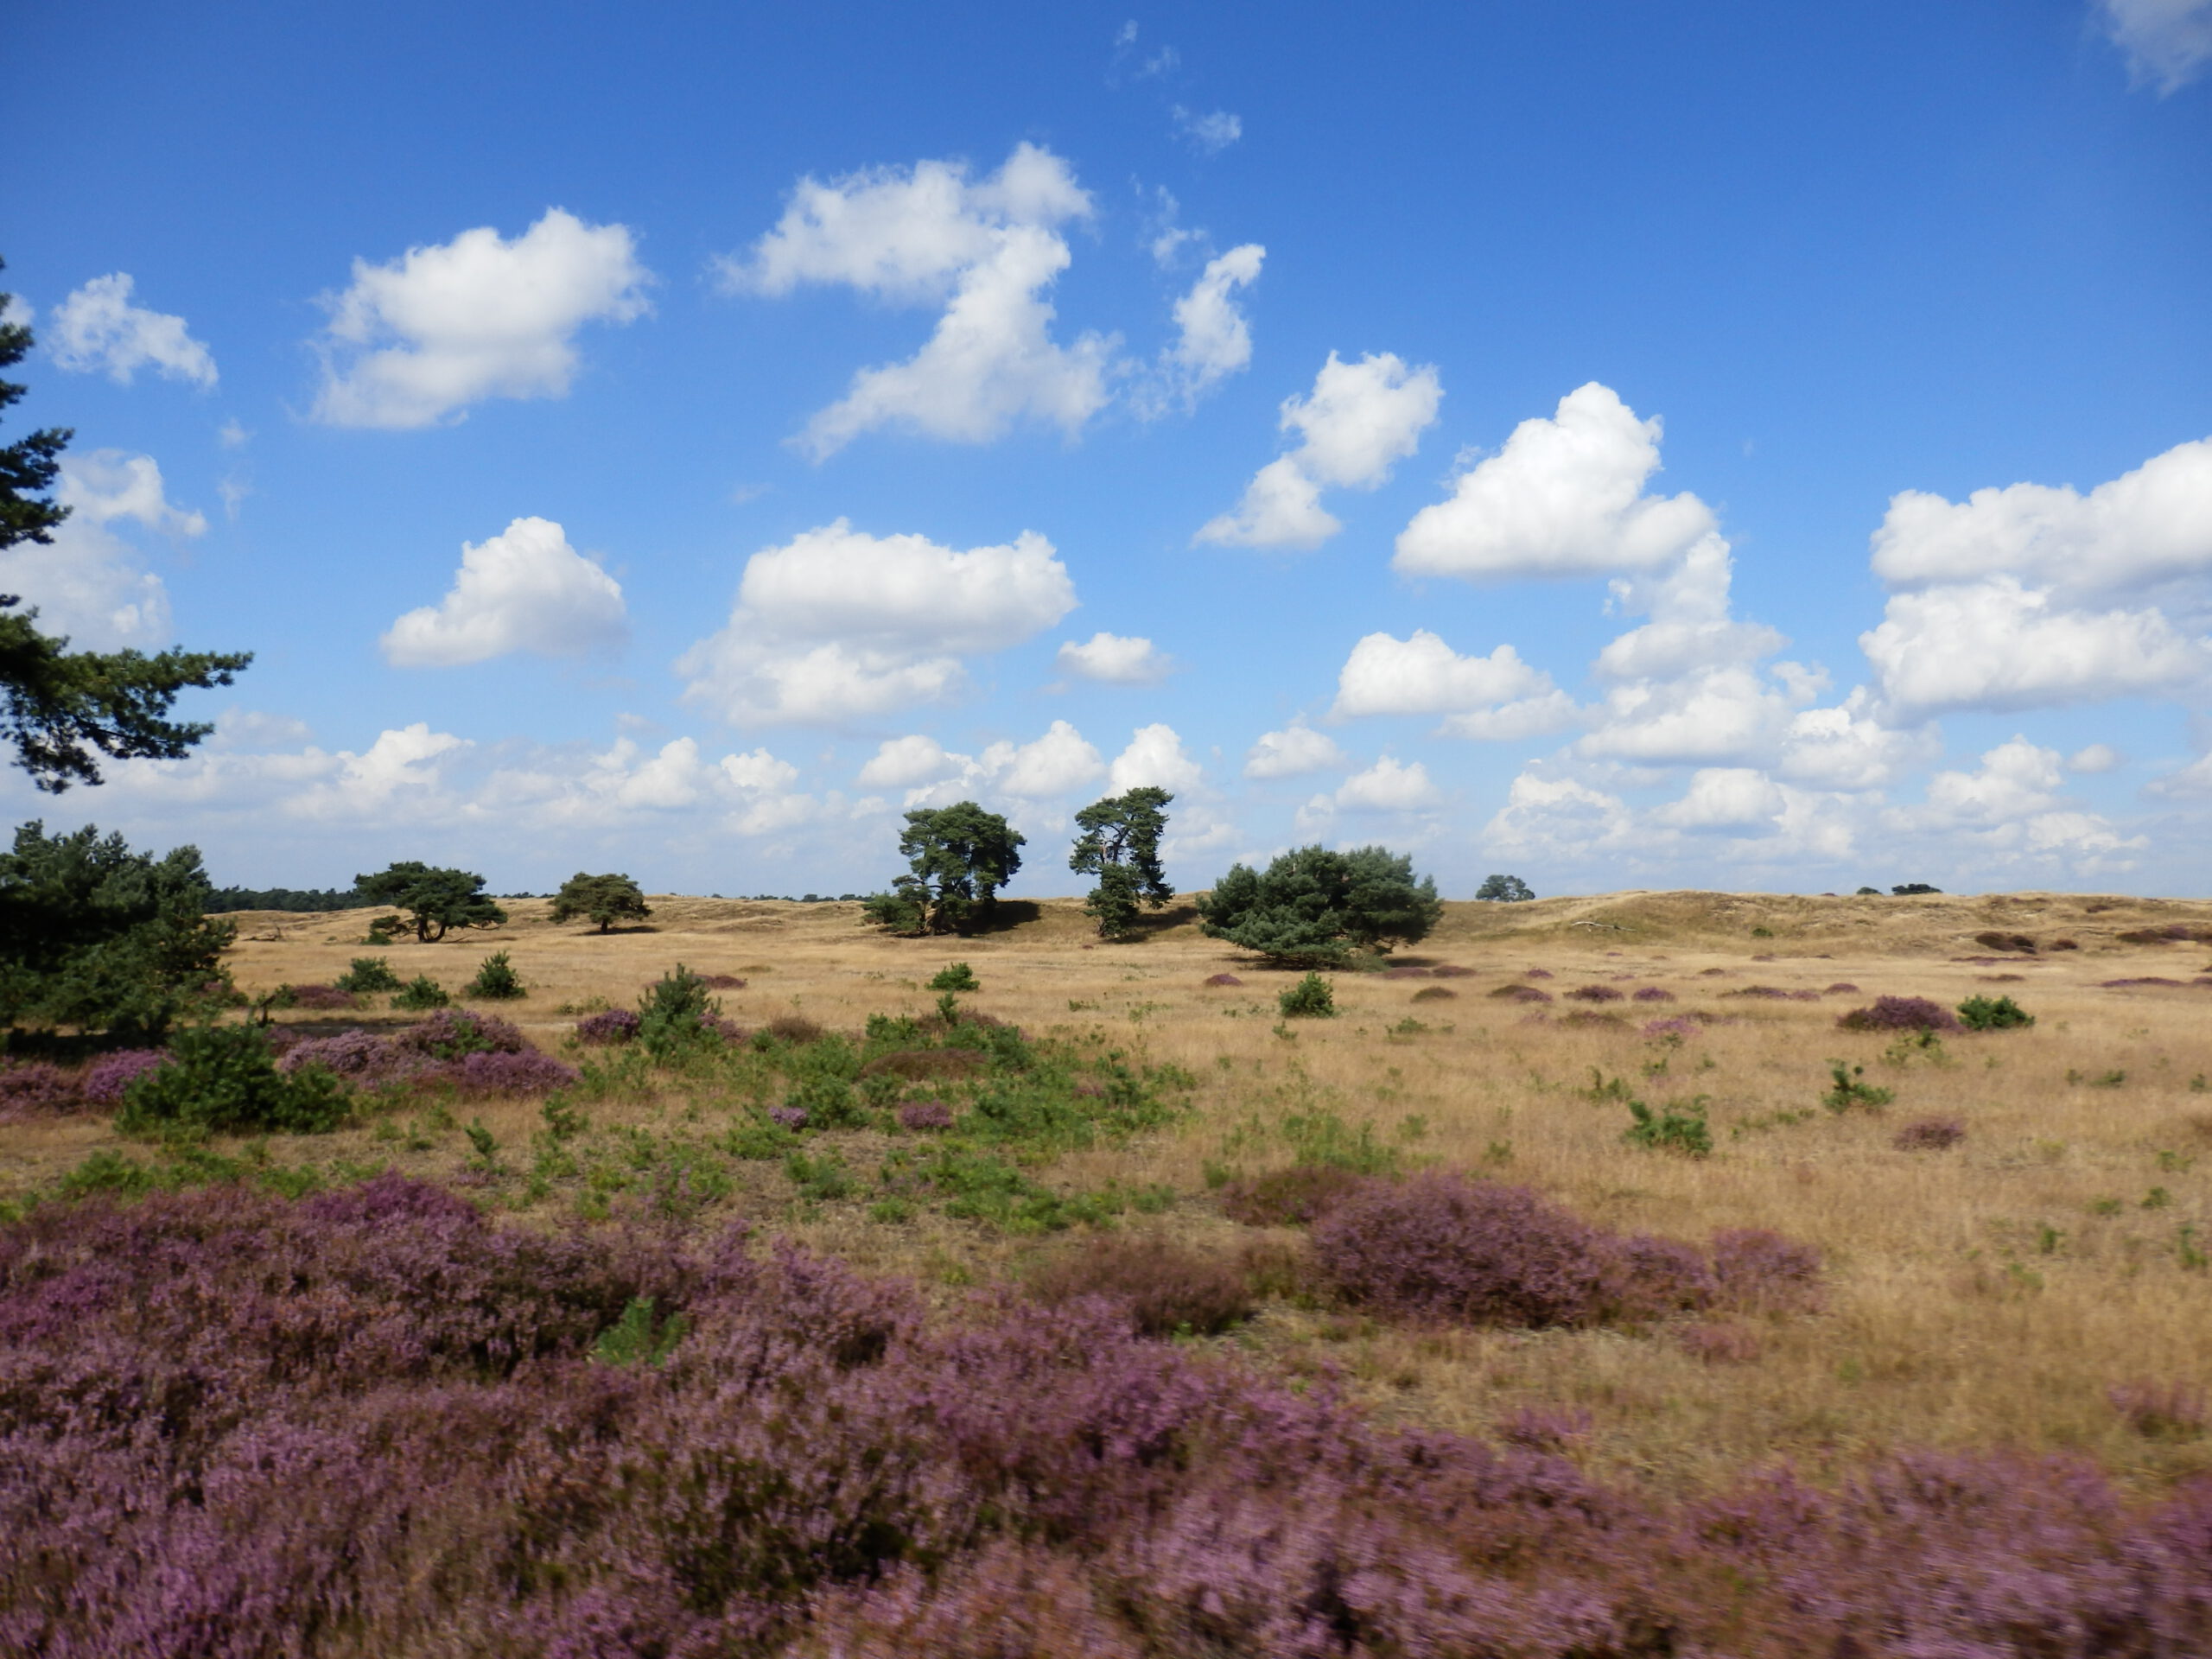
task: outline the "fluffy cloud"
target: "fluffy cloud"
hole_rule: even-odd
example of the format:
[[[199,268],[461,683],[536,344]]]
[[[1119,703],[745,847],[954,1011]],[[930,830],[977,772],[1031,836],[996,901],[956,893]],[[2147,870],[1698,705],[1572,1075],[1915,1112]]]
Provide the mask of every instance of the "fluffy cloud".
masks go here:
[[[415,248],[389,264],[353,262],[352,286],[325,300],[332,316],[321,340],[326,378],[314,412],[320,420],[347,427],[411,428],[432,424],[487,397],[531,398],[566,395],[578,362],[573,337],[587,321],[631,321],[648,308],[641,290],[653,279],[635,257],[632,232],[621,225],[593,226],[556,207],[512,241],[487,226],[466,231],[448,244]]]
[[[1381,632],[1357,641],[1340,673],[1338,696],[1332,712],[1341,718],[1379,715],[1450,715],[1442,729],[1450,734],[1481,738],[1516,738],[1555,730],[1575,717],[1573,701],[1556,689],[1548,676],[1526,664],[1510,644],[1498,645],[1488,657],[1458,655],[1436,634],[1418,629],[1405,641]]]
[[[2171,94],[2198,77],[2212,61],[2212,0],[2100,0],[2107,32],[2125,54],[2134,82],[2155,86],[2161,95]]]
[[[988,747],[981,759],[982,769],[1000,791],[1025,799],[1053,798],[1095,780],[1105,771],[1100,753],[1068,721],[1057,719],[1042,736],[1022,747],[1003,742]]]
[[[1434,367],[1410,368],[1394,353],[1368,354],[1356,363],[1344,364],[1332,350],[1307,397],[1291,397],[1281,406],[1281,430],[1298,435],[1298,446],[1257,473],[1235,512],[1217,517],[1201,528],[1194,540],[1230,545],[1311,550],[1337,533],[1343,525],[1319,503],[1319,491],[1327,486],[1373,489],[1386,480],[1395,463],[1415,453],[1421,433],[1434,421],[1442,392]]]
[[[1334,793],[1333,804],[1341,810],[1386,812],[1417,811],[1440,804],[1443,798],[1420,760],[1403,764],[1385,754],[1368,768],[1350,777]]]
[[[22,541],[0,553],[0,592],[13,594],[40,612],[39,624],[45,632],[67,635],[79,648],[101,650],[165,647],[174,638],[169,600],[162,577],[141,568],[139,554],[113,527],[126,523],[177,537],[194,537],[206,531],[205,516],[169,503],[157,462],[150,456],[104,449],[64,460],[55,495],[71,512],[47,543]]]
[[[2066,771],[2079,775],[2101,775],[2115,771],[2126,763],[2126,757],[2109,745],[2097,742],[2087,746],[2068,757],[2064,764]]]
[[[520,650],[553,656],[572,656],[620,642],[626,632],[626,613],[620,586],[603,570],[569,545],[561,524],[533,517],[513,519],[505,532],[480,544],[463,543],[461,567],[441,605],[411,611],[399,617],[380,641],[386,659],[398,667],[446,666],[477,662]]]
[[[728,626],[693,647],[677,664],[689,683],[684,697],[713,708],[734,722],[834,723],[946,698],[964,683],[959,658],[1005,648],[1058,622],[1077,603],[1068,572],[1044,537],[1026,531],[1014,543],[956,551],[918,535],[869,536],[842,519],[751,556]]]
[[[1024,419],[1057,425],[1072,435],[1106,403],[1113,341],[1091,333],[1065,348],[1049,337],[1055,310],[1042,296],[1071,259],[1060,225],[1091,217],[1094,205],[1059,156],[1024,142],[995,175],[971,183],[964,163],[925,160],[911,168],[869,168],[826,182],[803,178],[776,227],[756,242],[748,259],[724,258],[720,270],[728,288],[773,297],[808,283],[846,285],[892,302],[943,305],[934,335],[912,359],[858,372],[844,399],[814,416],[800,442],[819,461],[869,429],[894,425],[951,442],[989,442]]]
[[[957,769],[965,758],[951,754],[934,738],[918,734],[883,741],[876,753],[861,769],[856,780],[862,788],[906,789],[934,781]]]
[[[1242,124],[1240,117],[1223,110],[1200,115],[1178,105],[1172,111],[1178,130],[1201,155],[1217,155],[1242,138]]]
[[[219,376],[207,346],[190,336],[183,317],[158,313],[131,303],[135,280],[127,273],[118,272],[93,279],[68,296],[54,311],[48,327],[49,353],[63,369],[80,372],[105,372],[115,383],[129,385],[140,367],[150,367],[165,377],[213,388]]]
[[[1634,819],[1625,803],[1619,798],[1573,779],[1529,769],[1516,777],[1510,787],[1506,804],[1489,822],[1478,839],[1483,849],[1496,856],[1573,861],[1621,849],[1631,840]]]
[[[1771,825],[1781,817],[1786,804],[1783,789],[1757,768],[1702,768],[1694,773],[1685,796],[1652,813],[1657,822],[1688,830],[1700,831],[1750,830]]]
[[[1859,638],[1886,700],[1900,719],[1921,717],[1948,710],[2022,709],[2169,690],[2201,680],[2212,668],[2212,647],[2179,633],[2159,608],[2085,610],[2068,608],[2047,589],[2028,588],[2011,575],[1943,586],[1891,596],[1882,623]]]
[[[1173,671],[1173,661],[1147,638],[1122,636],[1102,631],[1084,643],[1065,642],[1058,649],[1054,661],[1061,671],[1103,684],[1147,685],[1159,683]]]
[[[1944,770],[1929,779],[1922,804],[1891,810],[1884,819],[1892,830],[1934,836],[1948,847],[2015,865],[2059,861],[2081,873],[2131,867],[2129,855],[2148,845],[2145,837],[2121,837],[2102,817],[2067,807],[2061,802],[2062,764],[2059,753],[2018,736],[1985,753],[1975,771]]]
[[[1184,748],[1178,733],[1162,722],[1138,728],[1122,753],[1112,763],[1109,777],[1111,791],[1117,795],[1138,787],[1156,786],[1185,796],[1203,785],[1203,768]]]
[[[1159,414],[1173,404],[1188,410],[1198,398],[1224,378],[1248,367],[1253,352],[1249,322],[1236,302],[1236,292],[1258,279],[1266,251],[1261,245],[1248,243],[1210,261],[1190,290],[1177,301],[1172,311],[1179,332],[1177,340],[1161,352],[1155,388],[1137,400],[1140,413]]]
[[[1249,779],[1261,780],[1305,775],[1348,765],[1348,758],[1331,737],[1297,722],[1281,731],[1262,734],[1246,757],[1243,775]]]
[[[1476,580],[1584,576],[1621,571],[1654,571],[1677,560],[1702,538],[1718,534],[1712,512],[1694,494],[1660,497],[1643,494],[1643,485],[1659,467],[1660,420],[1640,421],[1611,390],[1593,381],[1562,397],[1552,419],[1531,418],[1517,426],[1501,451],[1459,475],[1451,499],[1421,510],[1397,538],[1394,567],[1403,574],[1448,575]]]

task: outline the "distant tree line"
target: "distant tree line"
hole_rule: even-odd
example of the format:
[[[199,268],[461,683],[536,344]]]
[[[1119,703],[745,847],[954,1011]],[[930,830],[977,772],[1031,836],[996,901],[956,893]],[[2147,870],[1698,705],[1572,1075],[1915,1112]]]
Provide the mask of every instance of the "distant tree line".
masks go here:
[[[238,886],[209,889],[203,908],[211,914],[250,911],[276,911],[308,912],[334,912],[359,907],[366,903],[354,889],[251,889]]]

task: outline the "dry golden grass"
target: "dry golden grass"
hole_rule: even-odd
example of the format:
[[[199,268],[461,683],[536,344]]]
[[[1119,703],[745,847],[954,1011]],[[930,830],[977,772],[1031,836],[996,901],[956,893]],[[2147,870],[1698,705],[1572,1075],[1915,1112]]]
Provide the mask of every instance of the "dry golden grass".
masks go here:
[[[1068,1188],[1168,1183],[1179,1197],[1154,1224],[1208,1248],[1238,1249],[1257,1236],[1224,1220],[1207,1192],[1207,1167],[1287,1163],[1282,1117],[1325,1107],[1408,1154],[1523,1181],[1605,1225],[1700,1239],[1719,1227],[1766,1226],[1819,1245],[1830,1266],[1825,1313],[1755,1325],[1756,1359],[1710,1364],[1693,1356],[1679,1332],[1421,1332],[1280,1301],[1235,1340],[1289,1369],[1336,1370],[1390,1412],[1477,1433],[1537,1401],[1586,1407],[1597,1427],[1582,1456],[1595,1467],[1679,1491],[1783,1456],[1815,1472],[1902,1444],[2082,1449],[2146,1485],[2212,1465],[2205,1442],[2154,1443],[2133,1435],[2105,1399],[2116,1383],[2212,1380],[2212,1274],[2190,1263],[2191,1238],[2212,1247],[2212,988],[2099,989],[2120,976],[2194,977],[2212,949],[2120,944],[2119,933],[2173,921],[2212,922],[2212,905],[2029,894],[1969,900],[1630,893],[1515,906],[1453,905],[1435,937],[1399,961],[1473,969],[1451,980],[1337,976],[1338,1019],[1280,1025],[1273,999],[1287,980],[1204,938],[1179,905],[1140,944],[1096,943],[1075,900],[1009,907],[1018,924],[973,940],[887,939],[861,925],[857,906],[657,898],[652,926],[603,936],[547,923],[543,901],[518,901],[507,927],[381,953],[456,990],[490,950],[507,949],[532,994],[497,1009],[557,1052],[580,1004],[627,1005],[674,963],[748,980],[725,1003],[747,1026],[795,1009],[832,1028],[928,1007],[927,976],[954,958],[972,963],[984,987],[969,1002],[1038,1034],[1103,1027],[1125,1046],[1200,1077],[1191,1113],[1173,1131],[1065,1159],[1049,1174]],[[940,1217],[879,1225],[856,1203],[802,1207],[775,1165],[745,1165],[731,1208],[874,1267],[955,1283],[1017,1270],[1055,1243],[1006,1239]],[[2034,1029],[1948,1039],[1942,1059],[1886,1058],[1890,1039],[1838,1031],[1836,1015],[1882,993],[1956,1001],[2010,992],[2039,1018]],[[363,913],[245,917],[232,967],[247,992],[334,978],[362,946]],[[1622,1078],[1649,1103],[1708,1096],[1715,1154],[1700,1161],[1625,1146],[1620,1101],[1592,1098],[1593,1074]],[[0,1197],[41,1183],[116,1138],[102,1122],[74,1120],[0,1128]],[[449,1128],[394,1141],[390,1126],[277,1147],[282,1159],[349,1158],[450,1174],[467,1149]],[[1674,1005],[1604,1004],[1611,1018],[1567,1024],[1574,1002],[1520,1006],[1486,995],[1541,967],[1554,995],[1588,982],[1670,989]],[[1822,1110],[1831,1058],[1860,1065],[1897,1099],[1881,1112]],[[714,1103],[674,1091],[593,1115],[648,1127],[714,1112]],[[1973,935],[1986,929],[2077,940],[2079,950],[1992,962]],[[1940,1153],[1893,1149],[1896,1128],[1929,1114],[1962,1118],[1967,1140]],[[1677,1045],[1645,1040],[1644,1020],[1699,1011],[1719,1019]],[[488,1107],[485,1124],[513,1146],[537,1127],[535,1103]],[[1747,984],[1815,991],[1840,981],[1860,988],[1814,1002],[1728,997]]]

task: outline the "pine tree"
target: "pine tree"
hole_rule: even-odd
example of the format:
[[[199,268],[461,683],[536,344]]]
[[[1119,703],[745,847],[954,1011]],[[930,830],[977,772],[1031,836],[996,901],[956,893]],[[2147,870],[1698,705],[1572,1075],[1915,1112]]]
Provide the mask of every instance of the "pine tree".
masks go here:
[[[1157,910],[1173,895],[1159,857],[1159,843],[1166,824],[1166,807],[1174,798],[1164,789],[1147,785],[1097,802],[1077,814],[1077,823],[1084,833],[1076,842],[1069,863],[1074,872],[1098,876],[1098,884],[1087,897],[1086,912],[1096,918],[1102,938],[1122,938],[1134,931],[1146,902]]]

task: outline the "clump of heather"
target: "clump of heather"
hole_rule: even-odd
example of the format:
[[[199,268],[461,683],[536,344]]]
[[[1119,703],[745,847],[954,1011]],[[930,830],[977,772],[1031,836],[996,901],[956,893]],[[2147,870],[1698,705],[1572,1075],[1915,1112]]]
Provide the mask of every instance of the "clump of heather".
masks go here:
[[[1738,1229],[1716,1232],[1712,1242],[1713,1270],[1719,1301],[1747,1312],[1797,1313],[1815,1311],[1822,1303],[1821,1256],[1813,1247],[1764,1229]]]
[[[1644,986],[1633,993],[1633,1000],[1641,1002],[1672,1002],[1677,1000],[1674,993],[1663,988],[1656,986]]]
[[[1154,1337],[1217,1334],[1252,1316],[1255,1304],[1246,1276],[1237,1265],[1158,1237],[1109,1237],[1065,1252],[1029,1277],[1031,1296],[1052,1305],[1088,1296],[1101,1297],[1122,1308],[1140,1334]]]
[[[527,1046],[518,1052],[498,1051],[472,1052],[442,1065],[435,1074],[440,1081],[450,1084],[464,1097],[543,1094],[575,1084],[581,1076],[575,1069]]]
[[[160,1049],[127,1049],[105,1055],[88,1065],[78,1085],[83,1099],[90,1104],[111,1109],[119,1105],[129,1085],[136,1078],[166,1064],[169,1056]]]
[[[1585,1002],[1596,1003],[1623,1001],[1624,994],[1612,986],[1594,983],[1580,986],[1565,993],[1567,1000]]]
[[[1952,1010],[1929,999],[1922,997],[1879,995],[1870,1007],[1853,1010],[1839,1017],[1837,1025],[1843,1029],[1868,1032],[1907,1031],[1960,1032],[1962,1027]]]
[[[1233,974],[1224,972],[1208,976],[1203,982],[1209,987],[1235,987],[1243,985],[1244,982],[1238,976]]]
[[[1678,1042],[1697,1033],[1701,1028],[1700,1022],[1690,1018],[1676,1016],[1648,1021],[1642,1028],[1642,1036],[1648,1040]]]
[[[1370,1179],[1338,1165],[1306,1164],[1230,1180],[1220,1189],[1220,1205],[1226,1217],[1248,1226],[1308,1225],[1345,1198],[1363,1188]]]
[[[946,1129],[951,1127],[953,1117],[951,1109],[943,1101],[926,1099],[904,1102],[897,1109],[897,1121],[904,1129],[914,1132],[929,1132]]]
[[[1898,1150],[1910,1151],[1942,1150],[1956,1145],[1966,1138],[1966,1128],[1962,1120],[1955,1116],[1932,1116],[1916,1120],[1901,1128],[1892,1138],[1891,1145]]]
[[[641,1022],[639,1014],[633,1010],[616,1008],[588,1016],[578,1022],[575,1033],[578,1040],[587,1046],[601,1046],[628,1043],[637,1037]]]
[[[767,1115],[772,1122],[785,1129],[795,1131],[806,1128],[810,1120],[809,1111],[803,1106],[785,1104],[768,1108]]]
[[[26,1117],[57,1115],[74,1110],[83,1100],[79,1082],[62,1069],[43,1062],[29,1062],[0,1066],[0,1122]]]
[[[1511,984],[1499,987],[1488,993],[1489,996],[1517,1003],[1550,1003],[1553,1000],[1551,995],[1535,987],[1521,984]]]

